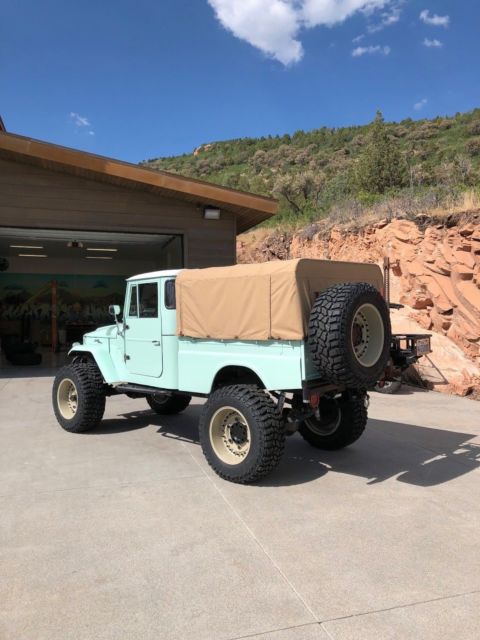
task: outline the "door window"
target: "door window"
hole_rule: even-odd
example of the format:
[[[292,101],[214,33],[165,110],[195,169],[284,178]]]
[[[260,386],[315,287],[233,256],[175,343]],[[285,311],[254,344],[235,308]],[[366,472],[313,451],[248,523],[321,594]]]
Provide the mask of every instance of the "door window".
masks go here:
[[[137,290],[137,285],[131,286],[130,301],[128,312],[128,316],[131,317],[137,317],[138,315],[137,291]]]
[[[164,289],[165,297],[165,307],[170,310],[176,309],[176,298],[175,283],[175,279],[165,281],[165,291]]]
[[[158,287],[157,283],[139,284],[139,318],[158,318]]]

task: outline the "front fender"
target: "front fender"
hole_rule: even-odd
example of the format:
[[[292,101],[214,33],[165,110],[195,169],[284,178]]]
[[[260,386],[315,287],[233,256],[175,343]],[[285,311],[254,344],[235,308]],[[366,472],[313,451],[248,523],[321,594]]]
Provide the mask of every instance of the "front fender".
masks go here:
[[[68,355],[73,358],[77,354],[89,354],[95,361],[106,383],[109,384],[120,381],[120,377],[112,360],[109,350],[103,346],[95,347],[83,345],[74,345]]]

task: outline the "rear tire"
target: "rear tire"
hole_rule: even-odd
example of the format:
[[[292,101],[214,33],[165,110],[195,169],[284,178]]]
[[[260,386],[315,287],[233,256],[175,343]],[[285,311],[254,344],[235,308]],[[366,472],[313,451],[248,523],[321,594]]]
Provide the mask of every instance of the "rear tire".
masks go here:
[[[146,398],[151,409],[156,413],[160,415],[170,415],[179,413],[184,410],[189,406],[192,396],[192,395],[176,392],[162,394],[160,393],[153,395],[148,395]]]
[[[350,445],[360,438],[364,431],[368,420],[368,413],[366,403],[367,395],[363,392],[347,392],[337,399],[325,399],[320,401],[320,421],[313,417],[306,420],[300,425],[299,432],[306,441],[316,448],[328,450],[337,450]]]
[[[95,362],[77,362],[65,366],[56,374],[52,392],[53,407],[56,418],[62,428],[69,432],[76,433],[84,432],[93,429],[98,426],[103,417],[106,397],[103,378]]]
[[[272,471],[279,463],[284,450],[285,436],[284,425],[276,411],[272,399],[263,391],[252,385],[233,385],[217,389],[210,396],[202,411],[199,427],[200,441],[205,458],[214,471],[222,478],[237,483],[249,483],[260,479]]]
[[[318,296],[312,308],[309,322],[308,341],[314,364],[323,379],[352,388],[372,388],[383,375],[390,355],[391,331],[389,311],[384,299],[376,288],[366,283],[347,283],[331,286]]]

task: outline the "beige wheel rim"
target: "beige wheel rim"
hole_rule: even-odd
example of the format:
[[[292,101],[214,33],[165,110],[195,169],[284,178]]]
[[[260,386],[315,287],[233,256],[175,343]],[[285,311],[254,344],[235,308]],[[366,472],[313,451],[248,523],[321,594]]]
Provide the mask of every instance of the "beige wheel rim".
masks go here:
[[[243,414],[235,408],[227,406],[217,410],[212,417],[209,424],[209,432],[210,442],[214,452],[219,459],[226,464],[233,465],[237,465],[244,461],[248,454],[250,449],[251,437],[250,429],[247,421]]]
[[[376,307],[369,302],[360,306],[356,311],[352,325],[351,338],[354,355],[360,364],[365,367],[370,367],[375,365],[378,361],[383,351],[385,337],[384,324],[380,313]]]
[[[76,415],[78,407],[78,394],[77,389],[74,383],[71,379],[66,378],[61,381],[58,387],[57,394],[57,405],[62,417],[68,420],[72,419]]]

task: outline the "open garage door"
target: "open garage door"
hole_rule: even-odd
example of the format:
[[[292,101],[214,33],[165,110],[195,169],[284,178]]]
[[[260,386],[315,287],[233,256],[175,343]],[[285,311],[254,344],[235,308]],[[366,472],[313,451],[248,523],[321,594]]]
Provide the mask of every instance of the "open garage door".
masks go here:
[[[0,367],[8,368],[25,365],[59,366],[63,363],[65,355],[72,342],[81,340],[83,334],[100,326],[111,323],[108,313],[109,304],[123,304],[125,279],[134,274],[160,269],[180,268],[184,264],[182,236],[173,234],[148,234],[7,228],[0,228],[0,332],[1,346]]]

